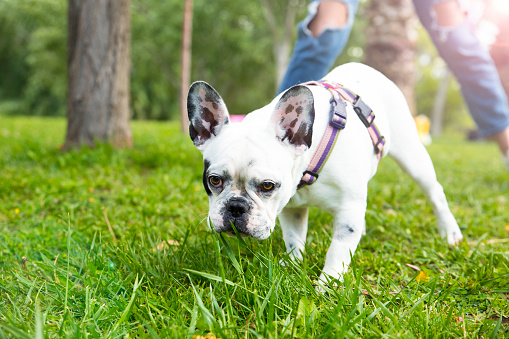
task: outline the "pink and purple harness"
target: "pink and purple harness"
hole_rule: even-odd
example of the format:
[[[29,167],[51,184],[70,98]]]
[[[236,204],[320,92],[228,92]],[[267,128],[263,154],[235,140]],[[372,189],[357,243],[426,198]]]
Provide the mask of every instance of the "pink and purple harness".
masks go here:
[[[347,102],[351,103],[355,112],[366,127],[373,143],[375,153],[379,162],[383,155],[383,148],[385,144],[385,138],[381,135],[379,130],[374,123],[375,115],[369,106],[357,95],[337,83],[329,81],[309,81],[302,85],[308,85],[321,86],[329,90],[332,96],[330,102],[331,106],[330,110],[329,123],[317,149],[310,163],[307,168],[303,173],[303,177],[297,187],[298,189],[304,186],[313,184],[318,178],[318,174],[326,162],[334,146],[340,131],[345,128],[347,116],[346,108]]]

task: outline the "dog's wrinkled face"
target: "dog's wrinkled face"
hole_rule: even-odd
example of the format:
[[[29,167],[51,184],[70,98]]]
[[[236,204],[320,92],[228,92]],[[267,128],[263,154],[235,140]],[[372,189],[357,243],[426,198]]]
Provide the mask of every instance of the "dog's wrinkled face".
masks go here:
[[[271,119],[265,123],[252,124],[246,123],[229,124],[228,112],[221,98],[214,89],[204,82],[197,82],[192,85],[188,97],[188,111],[190,123],[190,136],[197,147],[202,151],[204,158],[203,184],[209,197],[209,217],[216,232],[233,232],[232,223],[241,234],[251,236],[257,239],[266,239],[274,229],[277,215],[288,202],[295,189],[295,176],[292,172],[295,158],[309,148],[311,141],[314,116],[313,99],[311,92],[304,86],[296,86],[284,94],[276,105]]]
[[[209,196],[209,216],[216,232],[232,232],[232,223],[240,233],[248,235],[258,239],[264,239],[269,236],[275,225],[276,218],[282,203],[287,204],[290,192],[285,188],[292,187],[291,162],[289,152],[277,153],[274,148],[284,148],[275,141],[271,147],[250,143],[249,139],[256,136],[247,137],[248,131],[239,124],[232,124],[216,138],[204,152],[204,165],[203,184]]]

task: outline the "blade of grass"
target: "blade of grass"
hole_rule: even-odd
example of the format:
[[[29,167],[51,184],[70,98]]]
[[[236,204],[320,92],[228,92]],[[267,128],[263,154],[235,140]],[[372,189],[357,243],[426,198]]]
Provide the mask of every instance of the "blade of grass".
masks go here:
[[[131,298],[126,308],[123,312],[120,318],[115,324],[113,328],[110,332],[108,336],[108,338],[112,337],[116,332],[121,323],[123,323],[126,319],[130,311],[136,297],[136,294],[137,290],[141,284],[143,279],[143,276],[142,278],[138,280],[138,276],[137,275],[134,283],[133,290],[131,297]]]
[[[236,258],[227,241],[226,241],[221,233],[220,235],[219,233],[219,237],[226,251],[228,256],[230,259],[232,263],[232,264],[239,274],[239,275],[243,276],[244,272],[243,272],[242,268]]]
[[[200,295],[197,291],[195,286],[191,279],[191,278],[188,274],[188,277],[194,293],[195,299],[209,328],[210,330],[214,329],[221,337],[226,338],[228,337],[224,335],[224,334],[221,329],[218,325],[214,317],[210,311],[206,308]]]
[[[219,265],[224,290],[226,298],[227,309],[229,321],[233,321],[234,320],[234,316],[229,290],[227,286],[226,280],[226,276],[224,267],[222,259],[220,247],[218,237],[216,233],[212,233],[214,234],[214,243],[215,251],[217,256],[217,260]]]
[[[192,336],[195,332],[198,316],[198,307],[199,307],[197,303],[196,302],[191,313],[191,319],[190,324],[188,330],[188,338],[192,338]]]
[[[0,328],[1,327],[6,331],[17,337],[17,338],[32,339],[33,337],[27,333],[11,325],[4,324],[0,324]]]
[[[70,264],[70,254],[71,234],[71,227],[70,216],[68,213],[68,222],[67,243],[67,267],[66,282],[65,293],[64,306],[64,310],[67,310],[68,299],[69,289],[69,284]]]
[[[35,309],[35,325],[36,323],[35,332],[35,338],[38,339],[43,339],[43,323],[42,318],[39,301],[36,298]]]
[[[503,318],[504,317],[500,316],[499,320],[498,320],[494,329],[490,335],[489,339],[495,339],[499,336],[497,335],[501,326]]]

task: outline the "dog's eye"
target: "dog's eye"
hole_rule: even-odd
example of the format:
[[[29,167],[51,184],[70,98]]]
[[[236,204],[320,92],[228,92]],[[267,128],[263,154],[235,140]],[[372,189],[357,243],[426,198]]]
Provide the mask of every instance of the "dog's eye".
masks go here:
[[[269,192],[273,190],[275,186],[273,182],[269,181],[265,181],[260,185],[260,189],[264,192]]]
[[[209,177],[209,182],[211,186],[216,187],[220,187],[222,185],[222,181],[221,177],[213,175]]]

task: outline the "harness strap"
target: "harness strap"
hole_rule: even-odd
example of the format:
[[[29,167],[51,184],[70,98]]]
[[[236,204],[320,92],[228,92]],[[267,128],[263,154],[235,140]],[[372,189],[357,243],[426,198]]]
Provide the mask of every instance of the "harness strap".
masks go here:
[[[312,81],[302,84],[307,85],[322,86],[329,90],[332,96],[330,102],[331,106],[329,114],[329,122],[323,135],[318,147],[307,168],[304,172],[301,180],[296,189],[298,189],[305,185],[312,185],[318,178],[318,173],[326,162],[341,130],[345,128],[347,115],[346,108],[346,102],[350,102],[354,110],[366,127],[371,138],[378,161],[380,161],[383,155],[383,147],[385,144],[385,139],[380,132],[374,123],[375,115],[369,106],[363,102],[360,97],[341,85],[334,82],[326,81]]]

